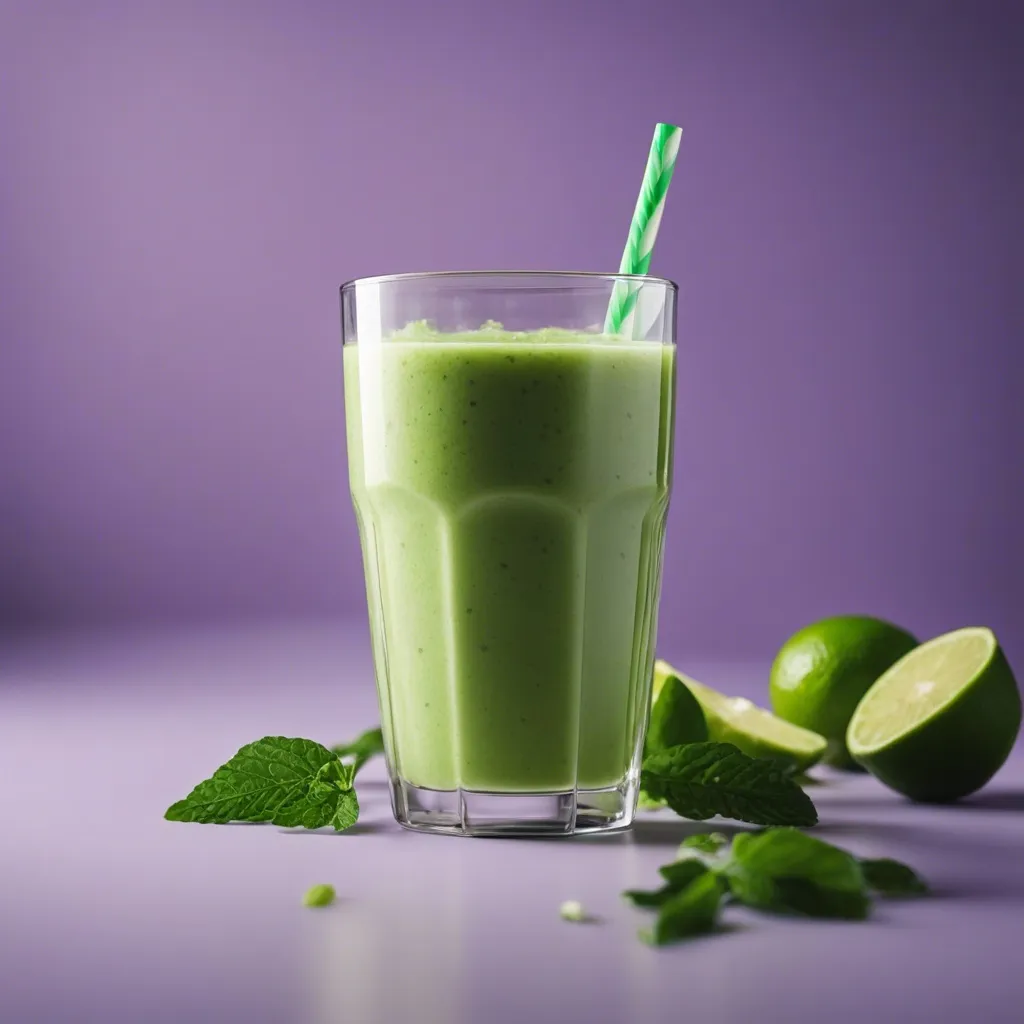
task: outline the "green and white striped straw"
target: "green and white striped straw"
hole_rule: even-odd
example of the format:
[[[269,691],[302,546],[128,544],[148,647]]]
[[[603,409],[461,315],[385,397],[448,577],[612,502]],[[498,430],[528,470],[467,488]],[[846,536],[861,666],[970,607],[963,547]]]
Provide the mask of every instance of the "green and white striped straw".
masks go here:
[[[664,210],[666,196],[674,169],[683,129],[668,124],[657,123],[641,189],[634,212],[627,241],[619,267],[619,274],[646,275],[650,265],[653,248]],[[639,291],[638,283],[619,281],[614,288],[605,323],[605,333],[633,335],[633,314]]]

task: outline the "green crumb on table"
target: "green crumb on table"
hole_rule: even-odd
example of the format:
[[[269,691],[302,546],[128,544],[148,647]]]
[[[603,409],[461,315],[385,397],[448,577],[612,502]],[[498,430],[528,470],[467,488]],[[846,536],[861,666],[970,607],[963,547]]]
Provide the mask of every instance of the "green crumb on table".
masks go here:
[[[574,900],[569,900],[562,903],[559,910],[560,915],[564,920],[574,922],[581,922],[586,920],[586,914],[581,902]]]
[[[303,904],[308,907],[321,907],[330,905],[335,901],[336,895],[334,887],[328,884],[316,884],[308,889],[303,898]]]

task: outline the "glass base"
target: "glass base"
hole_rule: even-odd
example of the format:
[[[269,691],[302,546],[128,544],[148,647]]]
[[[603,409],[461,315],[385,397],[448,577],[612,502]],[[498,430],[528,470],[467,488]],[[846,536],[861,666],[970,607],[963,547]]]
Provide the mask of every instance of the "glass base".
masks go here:
[[[453,835],[503,837],[570,835],[623,830],[631,825],[635,811],[637,784],[629,781],[612,788],[545,793],[497,793],[466,790],[435,790],[418,787],[400,779],[392,784],[392,804],[398,824],[412,830]]]

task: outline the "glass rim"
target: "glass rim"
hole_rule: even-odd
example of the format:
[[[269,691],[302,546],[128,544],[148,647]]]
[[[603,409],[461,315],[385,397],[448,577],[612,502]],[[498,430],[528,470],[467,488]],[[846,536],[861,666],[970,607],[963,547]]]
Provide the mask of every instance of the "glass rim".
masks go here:
[[[671,279],[650,275],[619,273],[579,271],[505,270],[471,270],[466,271],[438,271],[412,272],[364,277],[347,280],[339,287],[342,293],[354,289],[357,285],[395,283],[406,281],[449,280],[458,279],[477,280],[489,278],[542,278],[614,283],[620,281],[662,285],[674,293],[678,293],[679,285]]]

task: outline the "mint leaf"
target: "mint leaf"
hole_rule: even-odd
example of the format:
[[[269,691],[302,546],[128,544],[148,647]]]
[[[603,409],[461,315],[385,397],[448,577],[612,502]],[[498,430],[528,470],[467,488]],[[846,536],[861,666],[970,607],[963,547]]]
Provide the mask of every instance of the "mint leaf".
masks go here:
[[[335,759],[321,766],[311,782],[307,797],[311,802],[322,803],[335,796],[336,792],[346,792],[352,789],[355,775],[355,767]]]
[[[696,858],[673,861],[660,867],[659,872],[669,886],[676,889],[683,889],[707,870],[707,866],[700,860]]]
[[[654,945],[663,945],[712,931],[716,927],[718,913],[724,893],[724,887],[719,876],[712,872],[705,872],[661,905],[654,928],[648,932],[641,932],[641,938]]]
[[[339,757],[354,757],[353,767],[356,774],[368,760],[374,756],[384,752],[384,744],[382,731],[379,727],[366,731],[349,743],[335,745],[332,750]]]
[[[810,799],[774,759],[751,758],[728,743],[704,742],[676,746],[654,754],[644,760],[640,784],[650,797],[665,799],[672,810],[686,818],[704,820],[717,815],[755,824],[811,826],[817,823],[817,813]]]
[[[645,757],[681,744],[707,741],[708,730],[704,714],[696,698],[690,690],[678,677],[668,676],[665,681],[652,708],[644,749]]]
[[[888,858],[879,859],[860,859],[860,865],[868,887],[885,896],[895,897],[926,894],[929,890],[927,883],[910,867],[898,861]]]
[[[699,859],[689,859],[668,864],[658,870],[667,883],[658,890],[627,890],[622,894],[637,907],[661,907],[678,893],[689,886],[694,880],[707,872],[708,868]]]
[[[325,747],[310,740],[268,736],[244,746],[209,778],[198,784],[186,798],[173,804],[164,815],[168,820],[205,823],[252,822],[273,821],[275,817],[297,801],[304,801],[311,782],[324,765],[336,760],[336,755]]]
[[[715,832],[714,833],[696,834],[688,837],[682,841],[679,848],[681,856],[691,849],[701,853],[716,854],[720,851],[722,847],[728,845],[729,841],[728,837],[723,833]]]
[[[352,788],[355,771],[354,766],[345,764],[336,759],[322,766],[310,782],[304,799],[298,800],[280,810],[273,819],[273,823],[282,827],[302,827],[308,829],[315,829],[332,826],[339,832],[355,823],[358,818],[359,809],[356,795]]]
[[[638,908],[655,908],[660,906],[676,894],[677,890],[670,886],[664,886],[655,890],[645,890],[635,889],[625,890],[622,896]]]
[[[355,824],[359,816],[359,805],[354,789],[340,795],[335,806],[334,812],[329,823],[337,831],[343,831]]]
[[[282,827],[320,828],[331,825],[340,831],[354,823],[358,816],[358,804],[352,785],[356,767],[341,763],[336,754],[316,742],[304,739],[280,737],[266,737],[243,747],[208,779],[198,784],[186,798],[175,803],[165,813],[166,820],[202,823],[253,822],[271,822]]]
[[[732,859],[724,870],[734,897],[747,905],[768,911],[805,914],[809,916],[861,919],[867,916],[870,905],[864,875],[856,858],[845,851],[792,828],[777,828],[758,833],[741,834],[733,840]]]

